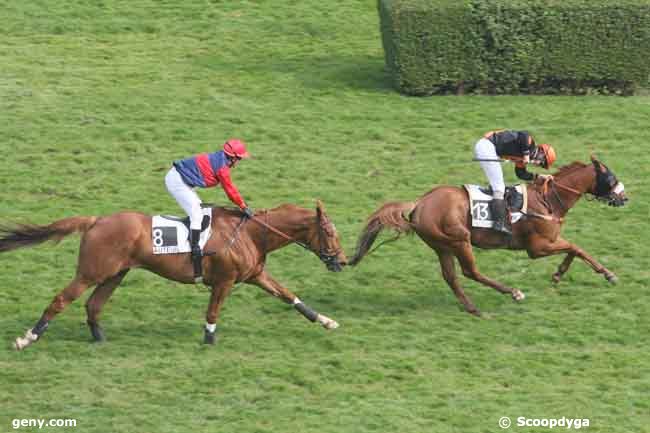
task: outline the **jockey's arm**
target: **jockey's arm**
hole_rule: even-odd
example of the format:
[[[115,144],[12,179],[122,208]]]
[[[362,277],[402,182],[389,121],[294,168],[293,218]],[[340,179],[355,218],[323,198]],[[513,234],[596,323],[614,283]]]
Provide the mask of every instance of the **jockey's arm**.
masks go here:
[[[528,171],[527,172],[526,165],[523,163],[517,163],[515,167],[515,173],[518,178],[525,181],[530,181],[534,180],[536,176],[535,174]]]
[[[241,195],[238,190],[233,183],[231,179],[229,170],[227,167],[223,167],[218,170],[216,174],[219,181],[224,191],[230,200],[241,209],[245,208],[246,205]]]

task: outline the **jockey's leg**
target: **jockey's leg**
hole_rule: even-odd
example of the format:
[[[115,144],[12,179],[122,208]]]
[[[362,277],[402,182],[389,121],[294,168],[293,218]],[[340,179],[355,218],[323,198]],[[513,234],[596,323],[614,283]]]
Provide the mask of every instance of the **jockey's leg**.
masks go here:
[[[197,282],[201,280],[202,271],[201,266],[202,256],[200,248],[198,243],[200,238],[201,226],[203,215],[201,207],[201,200],[197,193],[188,185],[182,179],[179,174],[173,166],[165,177],[165,182],[167,189],[190,218],[190,244],[192,249],[191,254],[191,258],[194,268],[194,277]]]
[[[475,150],[475,157],[480,160],[480,164],[490,184],[493,194],[493,200],[490,205],[494,222],[494,229],[509,234],[511,233],[506,224],[506,205],[504,200],[505,186],[501,164],[498,160],[500,159],[493,143],[483,138],[476,143]]]

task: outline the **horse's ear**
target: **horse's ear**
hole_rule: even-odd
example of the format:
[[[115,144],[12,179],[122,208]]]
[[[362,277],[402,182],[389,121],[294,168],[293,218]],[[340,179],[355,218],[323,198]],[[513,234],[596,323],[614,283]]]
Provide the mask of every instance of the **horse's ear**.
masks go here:
[[[325,210],[322,202],[319,198],[316,202],[316,208],[318,216],[320,217],[325,214]]]
[[[591,157],[591,159],[595,169],[603,173],[606,173],[608,169],[596,158],[596,157],[592,152]]]

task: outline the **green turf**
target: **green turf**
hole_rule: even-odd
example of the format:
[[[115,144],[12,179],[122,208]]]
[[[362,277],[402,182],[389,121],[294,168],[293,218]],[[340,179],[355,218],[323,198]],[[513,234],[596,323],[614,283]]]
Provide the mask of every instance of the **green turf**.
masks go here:
[[[0,218],[41,223],[77,214],[106,214],[129,208],[151,213],[181,213],[164,189],[163,177],[172,160],[215,148],[230,135],[246,139],[255,158],[240,165],[232,176],[253,208],[272,207],[287,201],[311,208],[320,197],[336,224],[350,255],[365,218],[386,200],[415,198],[437,183],[484,182],[479,166],[469,161],[473,144],[487,129],[526,128],[558,149],[559,164],[588,159],[592,150],[625,182],[631,205],[619,210],[582,200],[570,214],[563,232],[621,277],[615,287],[577,261],[559,286],[549,284],[560,257],[529,261],[523,252],[477,251],[478,266],[486,274],[523,290],[528,298],[520,304],[463,278],[466,290],[485,315],[481,320],[464,313],[441,277],[432,252],[414,237],[378,250],[355,269],[329,274],[316,258],[293,246],[277,252],[269,260],[269,271],[315,309],[339,321],[342,327],[329,333],[256,288],[241,285],[224,304],[219,345],[206,348],[200,343],[208,294],[204,288],[175,284],[143,271],[131,272],[104,310],[103,322],[109,341],[103,345],[90,345],[83,306],[88,292],[53,322],[44,339],[20,354],[9,349],[13,339],[35,323],[44,308],[73,275],[79,239],[0,255],[0,432],[12,431],[12,418],[75,418],[78,427],[39,430],[94,432],[433,432],[496,432],[499,417],[590,418],[589,432],[650,432],[650,320],[648,218],[650,97],[403,97],[391,90],[384,68],[375,2],[276,1],[104,2],[0,1],[0,152]],[[201,191],[204,200],[226,203],[221,190]],[[511,431],[549,431],[512,426]]]

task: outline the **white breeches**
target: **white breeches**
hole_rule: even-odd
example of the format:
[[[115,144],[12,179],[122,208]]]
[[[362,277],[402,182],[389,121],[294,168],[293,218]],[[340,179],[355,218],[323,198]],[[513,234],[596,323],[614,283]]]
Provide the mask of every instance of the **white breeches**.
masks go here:
[[[480,165],[485,173],[492,188],[494,197],[498,199],[503,198],[505,187],[502,168],[500,162],[480,161]],[[474,152],[475,158],[481,160],[486,159],[498,161],[500,158],[497,154],[494,144],[485,138],[482,138],[476,143]]]
[[[190,218],[190,230],[200,230],[203,217],[201,206],[202,201],[196,192],[188,185],[184,182],[174,166],[172,167],[166,175],[165,178],[165,184],[167,189]]]

